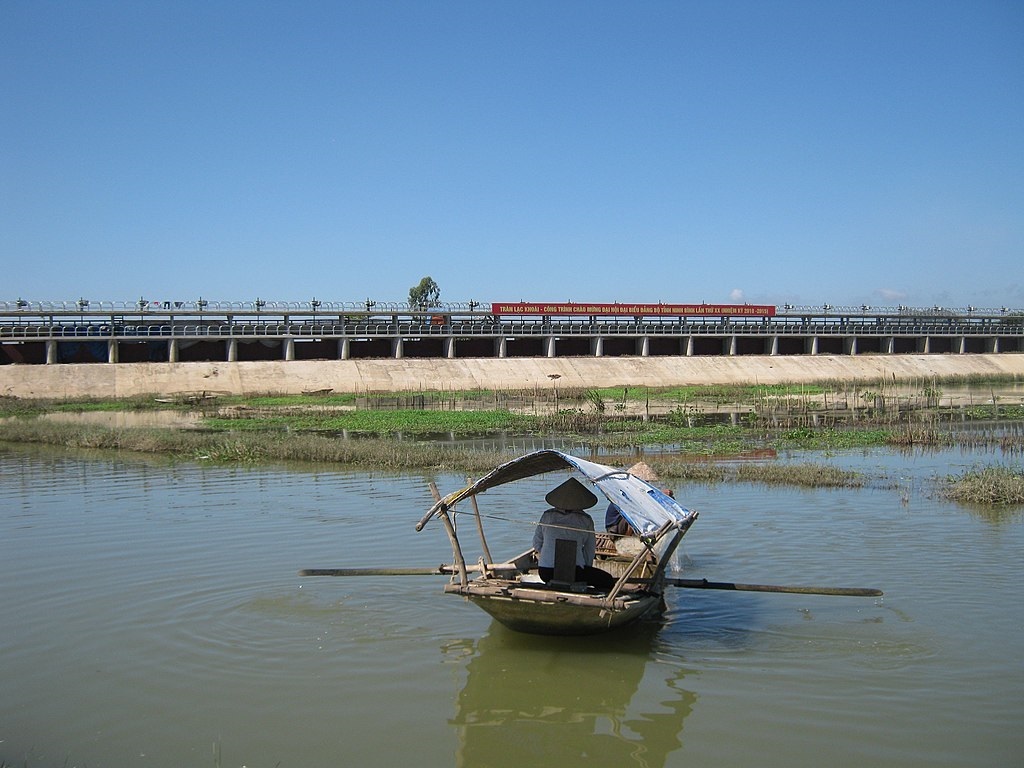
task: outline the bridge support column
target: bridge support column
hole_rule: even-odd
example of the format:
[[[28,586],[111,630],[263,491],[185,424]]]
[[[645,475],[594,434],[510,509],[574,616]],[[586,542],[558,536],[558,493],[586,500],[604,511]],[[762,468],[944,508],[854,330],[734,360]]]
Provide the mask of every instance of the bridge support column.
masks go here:
[[[496,351],[496,357],[501,358],[507,358],[507,340],[504,336],[500,338],[495,341]]]
[[[549,358],[554,358],[556,355],[556,339],[553,335],[545,338],[545,356]]]
[[[179,341],[175,338],[171,338],[168,343],[168,362],[173,363],[177,363],[179,360]]]
[[[649,337],[645,336],[638,339],[638,354],[642,357],[648,357],[650,354],[650,341]]]
[[[399,337],[393,340],[392,345],[392,356],[396,359],[402,359],[404,356],[404,348],[403,339]]]
[[[54,340],[47,340],[45,344],[46,354],[46,364],[56,364],[58,360],[58,353],[57,342]]]
[[[917,340],[916,344],[917,352],[924,354],[930,354],[930,337],[926,335],[922,338]]]
[[[808,354],[814,356],[818,355],[819,346],[818,344],[819,340],[816,334],[809,339],[808,343],[809,345]]]
[[[962,336],[954,340],[954,351],[958,354],[965,354],[967,345],[966,344],[966,337]]]
[[[880,351],[884,354],[894,354],[895,346],[895,338],[890,336],[891,337],[883,337],[880,341]]]
[[[857,355],[857,338],[852,336],[844,338],[843,343],[844,349],[844,353],[851,356]]]
[[[779,352],[779,337],[775,335],[771,337],[769,355],[772,356],[778,356]]]
[[[1000,353],[1000,341],[998,337],[993,337],[987,341],[987,347],[990,353]]]
[[[726,354],[729,356],[736,356],[738,352],[738,337],[734,334],[729,336],[726,342],[727,346]]]
[[[685,356],[690,357],[694,356],[694,339],[692,335],[686,337],[685,344]]]
[[[456,356],[456,343],[454,337],[447,337],[443,340],[444,352],[444,356],[448,359],[454,359]]]
[[[119,360],[118,340],[112,339],[108,341],[108,363],[117,363]]]
[[[338,346],[338,359],[342,360],[346,360],[350,359],[351,352],[350,347],[350,339],[346,337],[338,340],[337,344]]]
[[[237,362],[238,356],[238,340],[233,338],[226,341],[226,358],[227,362]]]
[[[603,337],[599,336],[591,339],[591,352],[594,357],[603,357]]]
[[[283,359],[286,361],[295,361],[295,342],[293,338],[287,338],[283,340],[282,348],[283,346]]]

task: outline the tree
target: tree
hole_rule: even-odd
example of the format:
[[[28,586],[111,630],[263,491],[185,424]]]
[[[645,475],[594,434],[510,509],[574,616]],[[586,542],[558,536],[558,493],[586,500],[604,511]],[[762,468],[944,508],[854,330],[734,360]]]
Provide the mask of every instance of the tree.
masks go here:
[[[438,306],[440,302],[440,289],[436,282],[429,276],[421,278],[419,284],[409,289],[409,306],[414,307],[426,308]]]

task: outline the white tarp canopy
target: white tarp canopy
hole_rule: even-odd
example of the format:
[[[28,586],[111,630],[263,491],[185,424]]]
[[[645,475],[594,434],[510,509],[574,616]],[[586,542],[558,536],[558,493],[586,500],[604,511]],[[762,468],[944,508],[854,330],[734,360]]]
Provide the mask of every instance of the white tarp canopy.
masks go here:
[[[440,509],[449,509],[462,500],[483,492],[491,488],[528,477],[564,469],[576,470],[587,478],[609,501],[618,507],[622,515],[641,536],[651,535],[668,524],[679,526],[693,514],[660,489],[630,474],[624,469],[615,468],[578,458],[556,450],[541,450],[523,456],[501,465],[468,486],[445,497],[435,505],[421,521],[418,529]]]

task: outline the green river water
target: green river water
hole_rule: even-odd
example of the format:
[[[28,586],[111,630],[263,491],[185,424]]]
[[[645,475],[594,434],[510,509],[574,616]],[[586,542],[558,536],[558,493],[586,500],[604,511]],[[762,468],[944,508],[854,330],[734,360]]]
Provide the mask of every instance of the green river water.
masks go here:
[[[0,451],[0,765],[35,768],[161,766],[333,767],[586,765],[591,766],[994,766],[1024,765],[1024,518],[1019,510],[993,514],[944,502],[934,491],[933,478],[1001,457],[956,451],[917,455],[875,451],[798,457],[866,471],[878,480],[859,490],[792,490],[740,484],[676,487],[679,501],[702,512],[673,563],[678,575],[739,582],[879,587],[884,599],[676,590],[663,621],[597,638],[546,638],[512,634],[460,599],[442,594],[442,578],[301,579],[300,567],[434,565],[452,558],[441,526],[413,527],[431,503],[428,480],[452,491],[465,478],[417,473],[394,475],[302,467],[240,468],[8,448]],[[493,490],[480,499],[495,556],[524,549],[551,477]]]

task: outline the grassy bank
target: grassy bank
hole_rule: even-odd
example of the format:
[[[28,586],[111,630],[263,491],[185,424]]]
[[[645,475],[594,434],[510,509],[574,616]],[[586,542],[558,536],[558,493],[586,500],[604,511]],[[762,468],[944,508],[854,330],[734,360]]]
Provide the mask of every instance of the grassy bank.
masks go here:
[[[344,440],[331,436],[311,433],[269,437],[266,432],[246,431],[233,433],[139,428],[114,429],[92,425],[53,424],[31,419],[21,419],[0,425],[0,437],[10,443],[35,443],[81,449],[162,454],[185,460],[254,464],[276,462],[324,463],[384,471],[398,471],[413,468],[480,475],[517,454],[511,450],[471,448],[432,441],[415,441],[374,438]],[[647,460],[667,484],[686,483],[758,482],[766,484],[811,487],[860,487],[865,479],[856,473],[814,463],[790,465],[747,463],[729,466],[708,461],[695,461],[692,455],[671,453],[646,456]],[[619,463],[628,463],[632,460],[626,455]]]
[[[958,434],[952,413],[942,408],[943,383],[929,380],[916,391],[851,386],[693,387],[658,390],[621,388],[577,391],[402,393],[209,398],[201,393],[172,399],[136,398],[114,401],[31,401],[0,397],[0,441],[165,454],[192,460],[252,463],[298,461],[392,470],[417,468],[478,474],[513,455],[503,450],[460,447],[450,439],[491,438],[490,445],[500,445],[510,436],[548,436],[627,458],[640,448],[662,477],[669,483],[742,481],[815,487],[857,486],[863,479],[827,466],[742,462],[728,465],[707,460],[756,452],[883,446],[995,446],[1010,452],[1021,450],[1021,437],[975,429]],[[994,386],[1013,382],[974,382],[979,389],[978,404],[957,408],[955,419],[960,422],[1024,418],[1024,406],[999,402]],[[155,411],[171,417],[188,414],[193,428],[112,426],[88,422],[75,414],[144,414]]]

